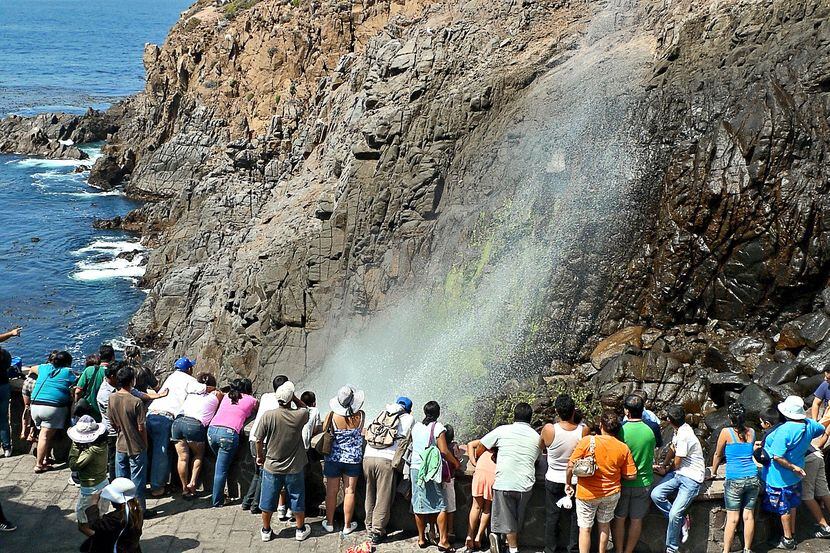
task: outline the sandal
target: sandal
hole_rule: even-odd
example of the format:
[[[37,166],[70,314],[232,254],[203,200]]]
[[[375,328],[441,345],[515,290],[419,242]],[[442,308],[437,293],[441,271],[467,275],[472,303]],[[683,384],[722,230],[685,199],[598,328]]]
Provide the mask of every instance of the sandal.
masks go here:
[[[45,473],[51,469],[52,468],[47,465],[39,465],[34,467],[34,473],[39,474]]]
[[[474,540],[471,536],[467,536],[465,539],[465,549],[468,551],[477,551]]]
[[[419,542],[418,545],[418,546],[420,549],[424,549],[429,548],[432,544],[428,541],[423,543]]]
[[[451,545],[446,547],[439,545],[437,547],[439,552],[444,553],[455,553],[456,549]]]

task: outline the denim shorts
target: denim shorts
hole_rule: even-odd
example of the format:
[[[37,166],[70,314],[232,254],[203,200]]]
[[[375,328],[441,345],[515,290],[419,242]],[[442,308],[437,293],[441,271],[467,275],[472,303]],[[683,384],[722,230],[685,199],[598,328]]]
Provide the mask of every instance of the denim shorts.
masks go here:
[[[729,511],[754,510],[760,489],[760,481],[756,475],[748,477],[733,479],[726,479],[724,486],[724,497],[725,509]]]
[[[767,485],[765,487],[765,493],[762,504],[764,510],[773,514],[782,515],[787,514],[790,510],[799,506],[801,502],[801,482],[794,485],[782,488],[778,488]]]
[[[338,461],[334,461],[326,459],[324,462],[324,466],[323,475],[328,478],[335,478],[343,476],[350,477],[358,477],[362,475],[362,463],[343,463]]]
[[[203,443],[207,441],[207,429],[203,426],[199,420],[191,417],[179,416],[174,421],[171,428],[171,436],[174,441],[184,440],[190,442],[199,443]]]
[[[274,474],[264,469],[262,471],[261,494],[259,506],[262,511],[274,513],[276,509],[278,497],[283,488],[285,488],[289,503],[290,510],[295,513],[305,513],[305,482],[304,471],[292,474]]]

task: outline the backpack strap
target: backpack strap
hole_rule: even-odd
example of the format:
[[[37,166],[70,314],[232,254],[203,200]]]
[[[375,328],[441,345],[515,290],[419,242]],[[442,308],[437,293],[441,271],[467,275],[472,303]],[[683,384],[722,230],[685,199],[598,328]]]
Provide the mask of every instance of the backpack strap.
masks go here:
[[[594,455],[596,445],[595,436],[592,434],[590,437],[589,453],[590,455]]]
[[[431,446],[436,445],[434,434],[435,426],[438,422],[433,422],[430,427],[430,433],[429,438],[428,447]]]

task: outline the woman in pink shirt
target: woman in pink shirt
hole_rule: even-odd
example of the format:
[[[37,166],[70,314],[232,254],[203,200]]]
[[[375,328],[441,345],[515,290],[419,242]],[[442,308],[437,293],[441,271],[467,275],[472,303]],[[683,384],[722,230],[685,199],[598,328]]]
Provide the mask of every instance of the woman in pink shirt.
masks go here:
[[[230,385],[230,390],[225,398],[221,402],[218,409],[209,426],[207,434],[209,446],[217,457],[213,484],[212,503],[213,507],[221,507],[224,503],[224,492],[229,470],[239,445],[239,436],[246,420],[256,412],[258,401],[251,395],[243,393],[246,384],[240,379],[234,379]]]
[[[182,412],[173,422],[171,433],[175,445],[178,458],[177,470],[182,484],[183,498],[193,499],[198,484],[200,471],[207,440],[207,429],[213,418],[223,396],[220,390],[209,392],[188,394],[182,405]],[[204,372],[196,376],[196,381],[212,388],[216,388],[216,380],[212,374]]]

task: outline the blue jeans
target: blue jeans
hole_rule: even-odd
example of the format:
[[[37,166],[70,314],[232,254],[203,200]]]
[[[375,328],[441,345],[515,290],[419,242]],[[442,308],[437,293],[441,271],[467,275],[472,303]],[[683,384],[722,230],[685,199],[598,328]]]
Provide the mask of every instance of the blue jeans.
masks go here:
[[[0,385],[0,445],[7,451],[11,451],[11,440],[9,420],[10,386],[7,382],[6,384]]]
[[[212,495],[212,503],[214,507],[222,506],[224,502],[224,491],[228,473],[239,445],[239,434],[233,430],[229,428],[218,426],[210,426],[208,429],[208,442],[211,449],[216,455],[216,461]]]
[[[115,471],[116,477],[121,477],[130,479],[136,487],[136,494],[143,509],[146,509],[145,496],[145,490],[147,479],[147,452],[143,451],[140,453],[132,456],[121,452],[116,452],[115,459]]]
[[[673,472],[666,475],[660,484],[652,490],[651,497],[655,505],[668,519],[668,524],[666,538],[666,548],[669,553],[678,551],[680,544],[680,532],[686,512],[691,503],[698,494],[701,484],[685,476]],[[676,492],[677,496],[672,504],[668,498]]]
[[[150,476],[151,490],[155,491],[164,489],[169,479],[169,464],[168,453],[171,437],[172,420],[164,416],[156,414],[149,414],[146,419],[146,424],[149,436],[151,448],[151,459]]]

